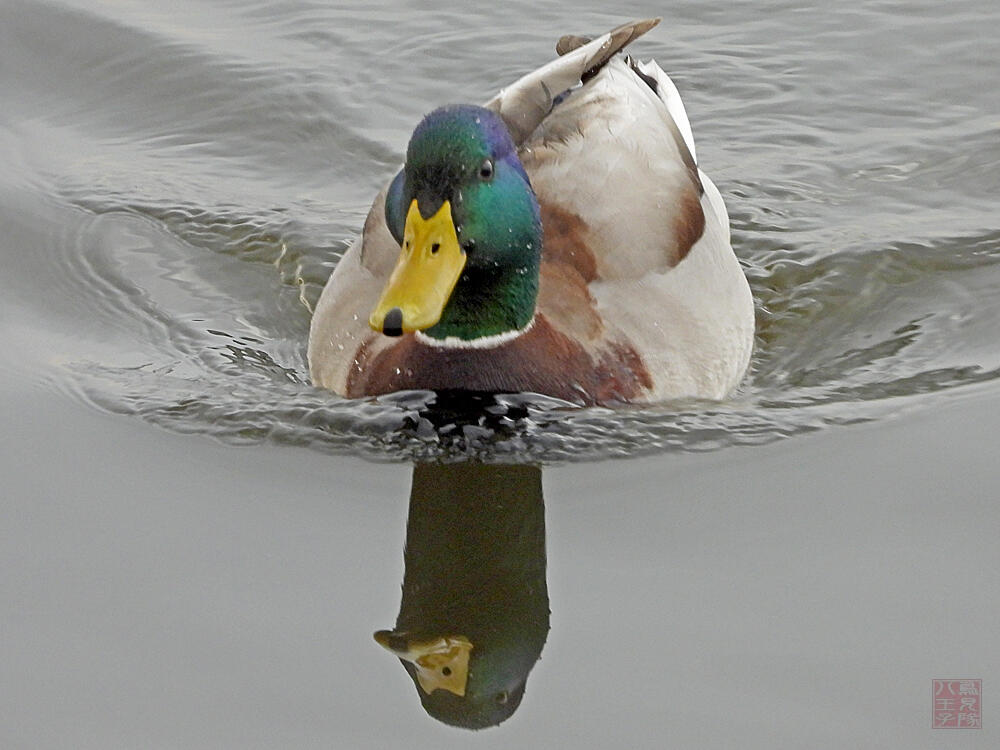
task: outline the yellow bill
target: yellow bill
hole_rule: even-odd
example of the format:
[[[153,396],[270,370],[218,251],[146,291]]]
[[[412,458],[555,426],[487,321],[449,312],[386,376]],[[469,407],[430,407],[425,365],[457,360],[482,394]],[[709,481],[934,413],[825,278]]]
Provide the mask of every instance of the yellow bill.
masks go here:
[[[439,688],[460,696],[465,696],[468,675],[469,654],[473,647],[470,641],[463,636],[444,636],[423,641],[411,640],[404,635],[388,631],[379,631],[374,634],[375,641],[400,658],[414,665],[419,686],[428,695]]]
[[[370,317],[369,324],[375,330],[392,336],[428,328],[438,323],[466,263],[466,254],[459,244],[449,201],[444,201],[438,212],[426,220],[421,215],[415,198],[408,208],[400,256],[380,299]]]

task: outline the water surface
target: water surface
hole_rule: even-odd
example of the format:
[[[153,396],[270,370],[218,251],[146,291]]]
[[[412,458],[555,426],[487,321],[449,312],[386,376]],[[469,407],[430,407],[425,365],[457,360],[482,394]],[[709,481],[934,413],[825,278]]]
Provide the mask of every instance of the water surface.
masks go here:
[[[484,742],[605,747],[625,735],[635,746],[940,746],[929,728],[929,680],[956,675],[997,683],[996,475],[992,453],[1000,368],[1000,224],[995,210],[1000,189],[1000,10],[993,2],[851,2],[828,8],[788,2],[629,4],[612,14],[601,4],[506,4],[469,13],[428,3],[194,2],[7,0],[0,5],[0,254],[0,396],[5,408],[1,639],[0,738],[6,747],[248,747],[436,745],[469,741],[423,715],[407,677],[370,639],[396,617],[411,460],[472,458],[543,465],[552,630],[519,712]],[[326,278],[360,227],[372,196],[399,166],[410,130],[425,111],[448,101],[479,101],[548,57],[559,34],[601,32],[628,17],[666,16],[633,52],[657,59],[681,88],[704,167],[728,201],[735,245],[758,303],[758,335],[750,374],[731,400],[618,410],[578,409],[540,398],[508,397],[473,419],[434,412],[430,393],[351,402],[309,386],[305,352],[310,313]],[[966,747],[993,746],[988,713],[986,730],[961,735]]]

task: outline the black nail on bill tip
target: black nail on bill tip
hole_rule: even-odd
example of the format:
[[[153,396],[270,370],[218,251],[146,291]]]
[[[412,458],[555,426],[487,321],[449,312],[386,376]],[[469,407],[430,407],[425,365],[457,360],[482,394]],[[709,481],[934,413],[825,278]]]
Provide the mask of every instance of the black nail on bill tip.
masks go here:
[[[388,336],[401,336],[403,332],[402,327],[403,318],[401,309],[397,307],[388,311],[385,316],[383,323],[383,333]]]

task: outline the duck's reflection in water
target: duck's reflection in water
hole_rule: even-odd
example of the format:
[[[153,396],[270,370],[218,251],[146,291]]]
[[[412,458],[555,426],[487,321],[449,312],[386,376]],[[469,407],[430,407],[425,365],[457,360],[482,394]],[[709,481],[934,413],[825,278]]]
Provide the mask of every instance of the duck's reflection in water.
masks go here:
[[[463,463],[446,465],[417,465],[414,469],[404,556],[405,570],[400,608],[394,630],[377,631],[375,640],[398,656],[413,681],[423,706],[430,715],[448,724],[475,729],[497,725],[513,714],[522,700],[528,675],[541,654],[549,628],[549,607],[546,580],[544,511],[540,467]]]

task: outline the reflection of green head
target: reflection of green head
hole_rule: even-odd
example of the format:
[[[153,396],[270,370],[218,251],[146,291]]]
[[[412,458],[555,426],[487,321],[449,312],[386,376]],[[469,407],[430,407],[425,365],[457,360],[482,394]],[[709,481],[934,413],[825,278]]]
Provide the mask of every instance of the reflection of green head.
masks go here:
[[[528,674],[539,657],[549,629],[549,614],[545,570],[544,519],[540,468],[525,466],[496,466],[468,463],[449,465],[417,465],[414,470],[405,553],[406,568],[400,610],[394,630],[377,632],[376,639],[400,657],[428,713],[445,723],[475,729],[499,724],[511,715],[521,702]]]

